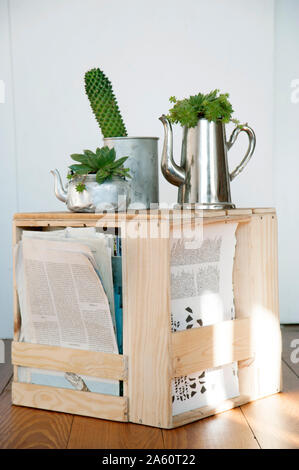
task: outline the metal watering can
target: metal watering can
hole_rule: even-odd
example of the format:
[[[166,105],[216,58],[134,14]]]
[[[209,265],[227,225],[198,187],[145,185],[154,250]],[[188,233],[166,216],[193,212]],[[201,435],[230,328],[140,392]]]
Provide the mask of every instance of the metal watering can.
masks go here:
[[[163,115],[159,118],[163,123],[165,135],[161,164],[162,173],[169,182],[179,187],[178,194],[178,204],[191,204],[200,209],[222,209],[235,207],[231,200],[230,183],[245,167],[249,161],[254,151],[256,143],[255,133],[249,126],[237,127],[233,130],[229,140],[226,140],[225,125],[220,122],[211,122],[203,118],[199,120],[197,126],[192,128],[183,127],[183,135],[180,167],[175,163],[173,157],[173,139],[171,122]],[[235,142],[238,136],[242,131],[247,133],[249,140],[248,148],[244,157],[239,165],[230,173],[228,167],[227,152]]]

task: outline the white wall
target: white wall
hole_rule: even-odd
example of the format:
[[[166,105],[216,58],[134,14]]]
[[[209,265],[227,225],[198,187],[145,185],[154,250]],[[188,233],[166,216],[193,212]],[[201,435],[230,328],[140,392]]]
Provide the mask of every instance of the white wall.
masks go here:
[[[11,238],[12,228],[12,214],[18,209],[17,197],[16,170],[17,164],[15,146],[14,98],[13,93],[10,34],[8,2],[1,0],[0,3],[0,79],[4,81],[5,85],[5,103],[0,103],[0,169],[1,173],[0,194],[1,207],[0,228],[0,333],[0,337],[12,337],[12,242]]]
[[[50,169],[57,167],[65,173],[69,160],[69,154],[87,148],[94,148],[101,143],[101,136],[84,94],[83,81],[84,72],[94,66],[100,66],[111,79],[130,135],[156,135],[162,138],[162,127],[158,117],[169,109],[168,97],[172,95],[180,97],[217,88],[229,92],[238,118],[244,122],[248,121],[257,133],[257,146],[255,154],[247,169],[232,185],[232,197],[237,206],[272,206],[274,201],[272,144],[273,122],[273,90],[274,0],[252,0],[248,2],[237,0],[150,0],[42,0],[0,0],[1,12],[0,18],[1,52],[0,79],[5,78],[8,90],[6,105],[0,105],[0,125],[4,138],[0,142],[2,167],[6,172],[0,195],[4,212],[1,234],[1,297],[0,336],[12,336],[11,308],[10,237],[11,216],[14,211],[38,211],[63,210],[62,204],[54,198]],[[170,202],[176,199],[176,189],[161,178],[160,201]],[[231,153],[232,166],[239,161],[246,145],[246,138],[242,137]],[[176,128],[176,154],[179,155],[180,129]]]
[[[275,203],[277,208],[279,220],[279,259],[280,307],[283,320],[288,323],[299,323],[299,276],[298,272],[299,260],[298,238],[299,230],[299,145],[299,62],[298,58],[299,36],[299,0],[277,0],[276,5],[275,20],[275,86],[274,90],[275,106],[274,141],[275,169]]]

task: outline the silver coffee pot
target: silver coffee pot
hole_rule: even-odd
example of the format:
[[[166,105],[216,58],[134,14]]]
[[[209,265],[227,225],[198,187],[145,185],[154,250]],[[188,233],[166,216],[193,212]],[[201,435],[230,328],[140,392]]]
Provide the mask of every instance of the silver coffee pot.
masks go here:
[[[235,207],[231,200],[230,183],[245,167],[249,161],[255,149],[256,139],[254,131],[248,126],[236,127],[227,142],[226,138],[225,125],[220,122],[211,122],[203,118],[199,120],[197,126],[192,128],[183,127],[183,135],[180,166],[176,164],[173,158],[173,139],[171,123],[164,114],[159,118],[163,123],[165,135],[161,164],[162,173],[171,184],[178,186],[178,203],[190,205],[200,209],[222,209]],[[235,142],[238,136],[242,131],[247,133],[249,140],[248,148],[244,157],[239,165],[230,173],[228,167],[227,152]]]

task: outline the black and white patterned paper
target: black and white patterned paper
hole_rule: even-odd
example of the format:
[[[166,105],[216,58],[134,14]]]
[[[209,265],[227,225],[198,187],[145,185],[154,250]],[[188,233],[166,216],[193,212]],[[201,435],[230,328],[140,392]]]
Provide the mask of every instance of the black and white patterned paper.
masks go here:
[[[178,331],[210,325],[235,318],[232,278],[233,264],[236,243],[235,234],[237,224],[232,223],[228,224],[213,224],[204,226],[203,231],[191,241],[183,238],[174,238],[171,242],[171,313],[172,331]],[[239,395],[239,391],[237,371],[237,362],[216,368],[200,371],[187,376],[174,378],[172,382],[172,391],[173,415],[208,405],[213,406],[225,400]]]

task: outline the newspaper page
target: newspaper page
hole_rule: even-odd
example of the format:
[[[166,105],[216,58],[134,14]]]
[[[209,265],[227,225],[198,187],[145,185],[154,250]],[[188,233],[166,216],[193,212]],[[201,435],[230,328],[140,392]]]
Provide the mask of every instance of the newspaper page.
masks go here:
[[[24,278],[27,294],[27,330],[25,335],[30,337],[30,342],[113,353],[118,353],[117,345],[107,298],[100,280],[95,271],[92,261],[92,253],[85,247],[75,243],[69,244],[60,241],[40,240],[27,238],[22,241],[23,249]]]
[[[21,310],[22,326],[20,341],[24,341],[83,349],[117,353],[118,351],[108,303],[100,281],[95,271],[95,266],[91,251],[87,246],[77,243],[53,242],[53,239],[62,238],[65,234],[60,231],[51,239],[49,248],[49,241],[39,240],[50,238],[50,234],[31,240],[35,236],[33,232],[25,234],[23,242],[18,243],[16,257],[16,277]],[[65,373],[34,368],[18,367],[18,375],[21,382],[52,386],[113,395],[119,395],[120,389],[119,381],[108,380],[80,375],[69,372]]]
[[[53,230],[48,232],[28,231],[23,231],[22,238],[33,238],[64,241],[68,243],[72,242],[79,243],[88,247],[92,253],[95,262],[97,266],[97,271],[108,299],[111,314],[114,327],[116,328],[114,298],[114,293],[112,269],[112,249],[114,241],[113,235],[96,232],[95,227],[68,227],[61,230]]]
[[[231,223],[227,224],[213,224],[204,226],[202,235],[192,240],[181,238],[171,240],[171,307],[172,331],[177,331],[211,325],[222,321],[234,319],[235,315],[232,276],[236,240],[234,235],[238,224]],[[172,393],[173,415],[208,405],[215,405],[222,401],[239,395],[237,364],[233,363],[213,369],[202,371],[183,377],[174,378],[172,382]]]
[[[66,229],[67,242],[75,242],[89,246],[97,266],[97,270],[101,281],[108,299],[111,314],[114,327],[116,328],[114,298],[114,292],[112,268],[112,252],[110,239],[113,236],[109,235],[98,234],[94,237],[87,233],[85,236],[81,228],[80,234],[76,232],[77,228]]]

